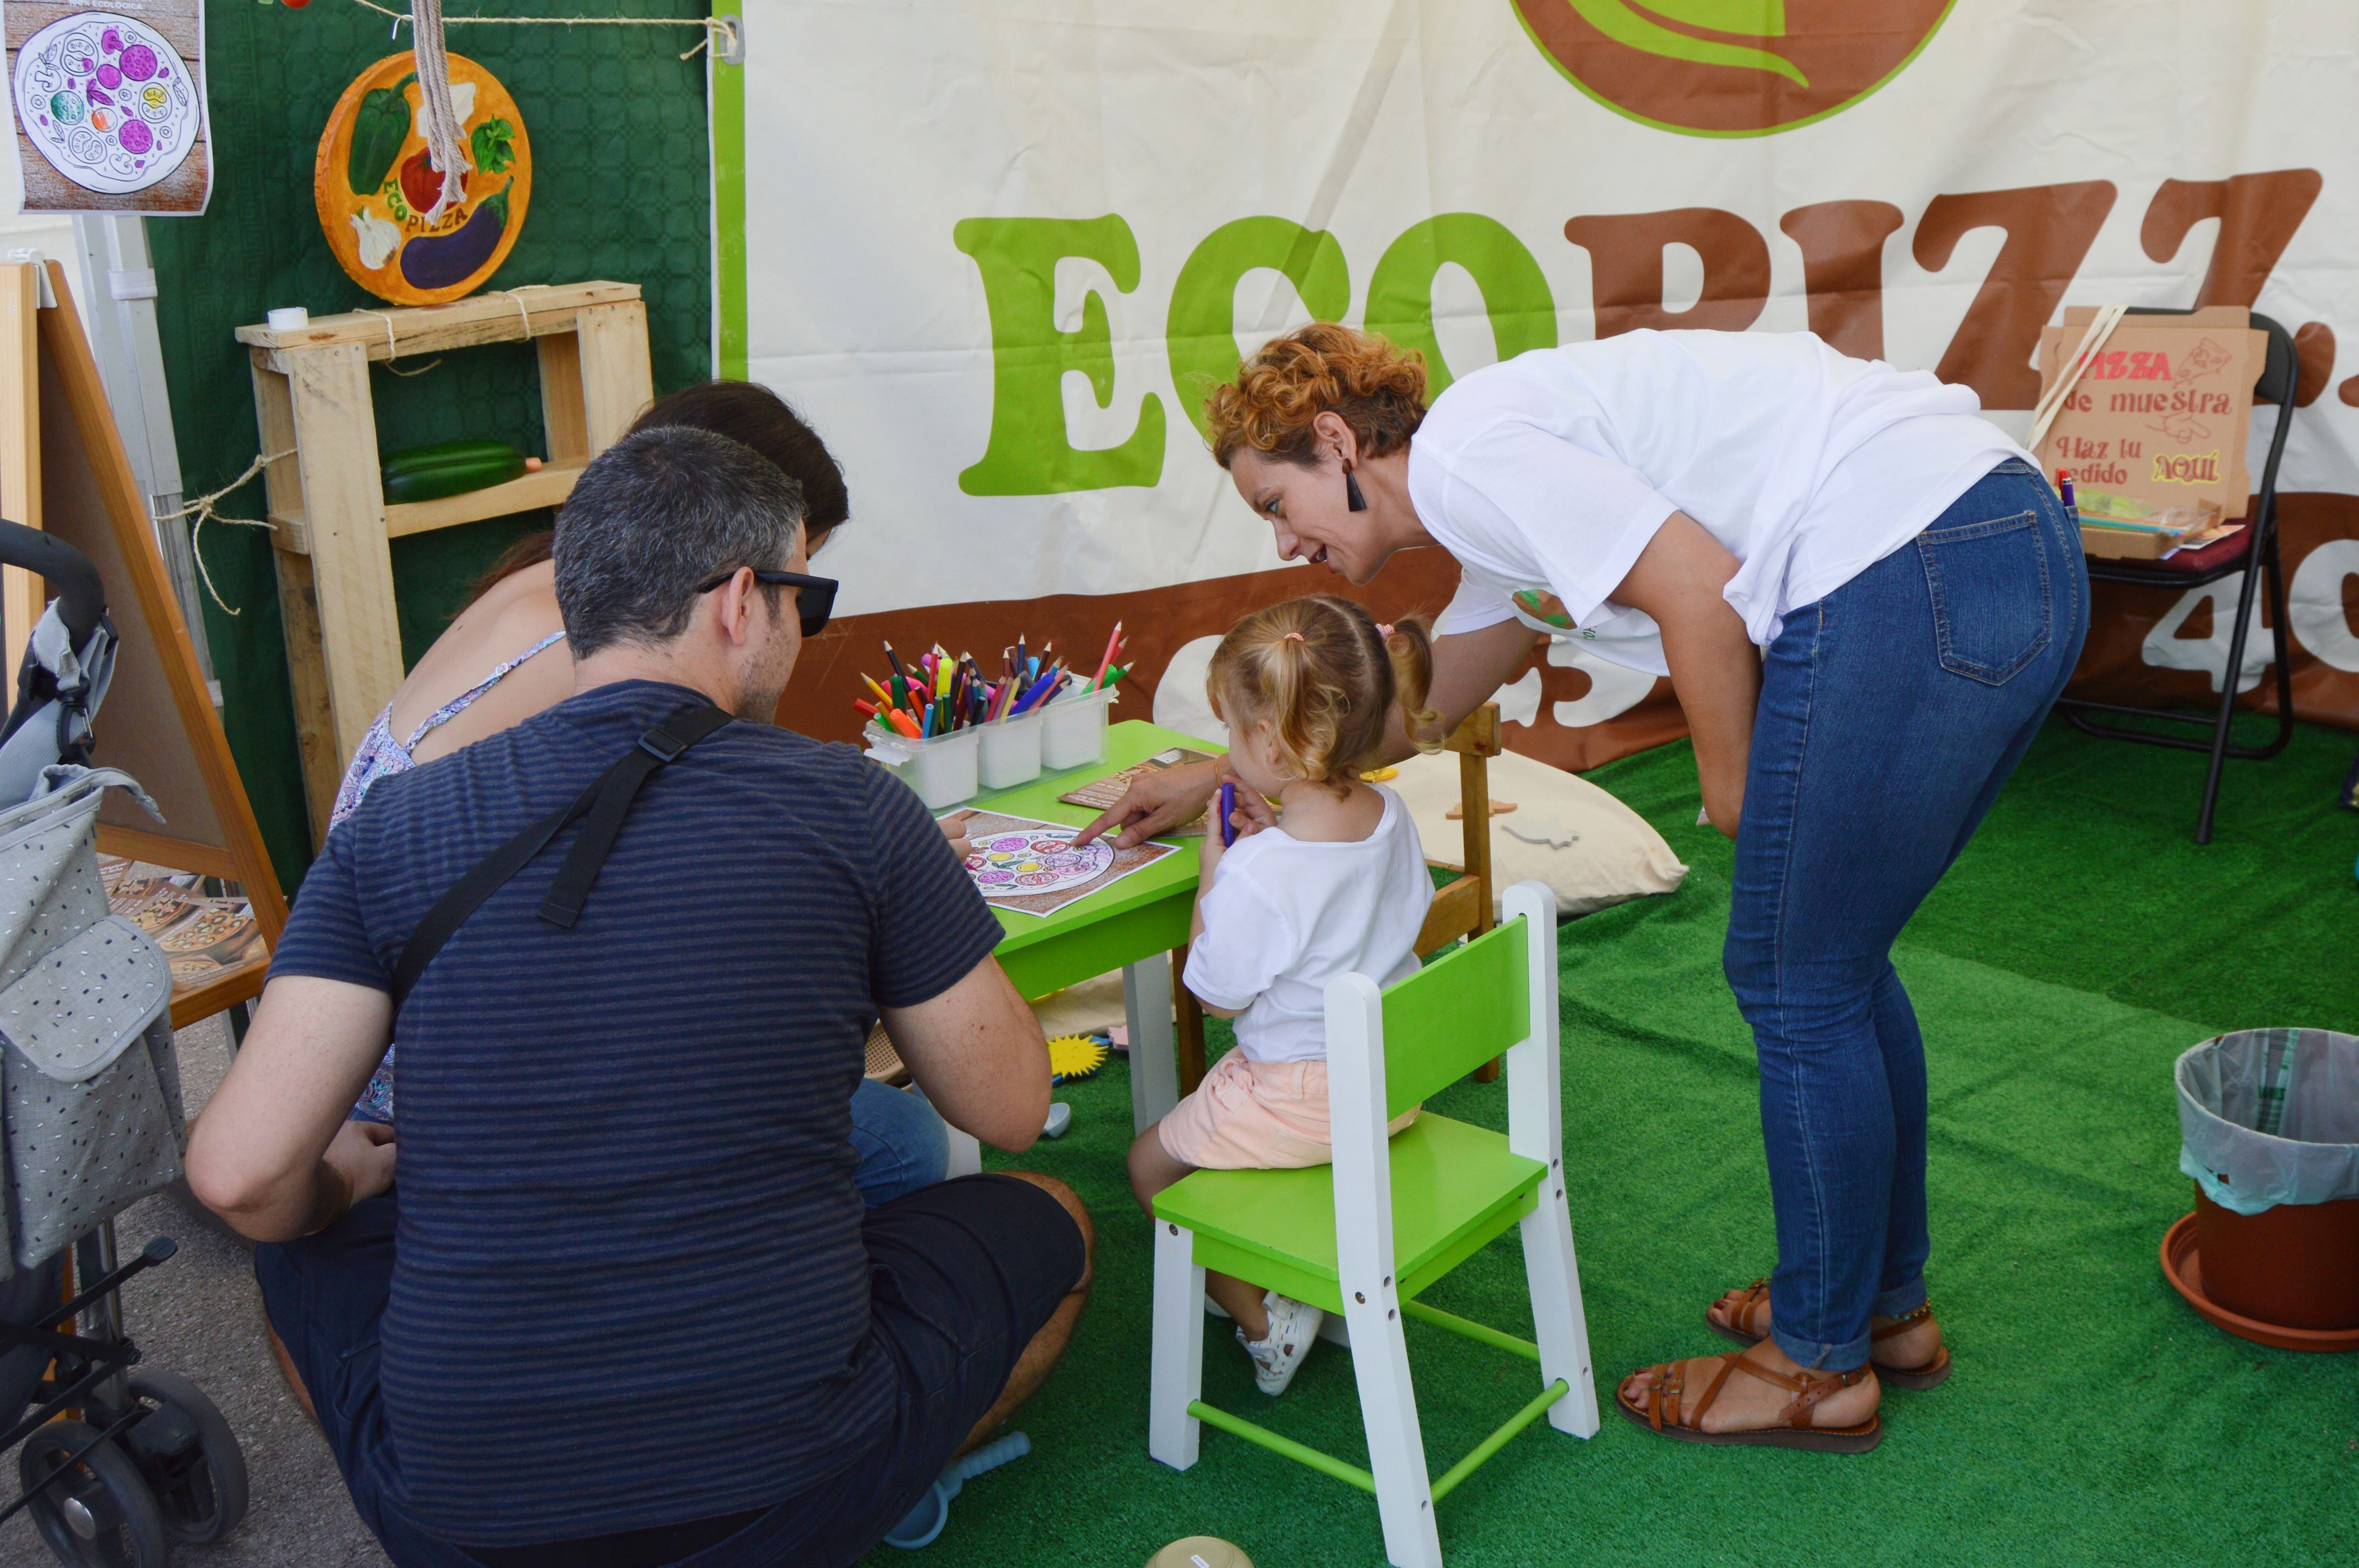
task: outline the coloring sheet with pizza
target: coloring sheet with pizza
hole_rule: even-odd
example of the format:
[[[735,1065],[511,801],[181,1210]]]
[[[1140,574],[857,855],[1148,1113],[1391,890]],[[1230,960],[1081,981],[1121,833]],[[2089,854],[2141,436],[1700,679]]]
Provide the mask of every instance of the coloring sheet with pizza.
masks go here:
[[[972,849],[965,867],[987,903],[996,907],[1043,917],[1179,851],[1173,846],[1150,842],[1120,851],[1103,838],[1077,849],[1071,843],[1079,827],[971,809],[952,816],[962,822]]]
[[[26,213],[97,211],[190,215],[203,213],[209,200],[212,172],[202,68],[203,0],[112,0],[103,7],[82,8],[38,0],[0,0],[0,29],[5,29],[9,90],[22,174],[22,211]]]

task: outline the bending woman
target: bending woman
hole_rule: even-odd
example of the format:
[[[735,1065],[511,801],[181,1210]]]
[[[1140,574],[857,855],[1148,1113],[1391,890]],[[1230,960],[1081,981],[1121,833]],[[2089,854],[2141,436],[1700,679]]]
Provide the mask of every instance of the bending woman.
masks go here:
[[[331,819],[331,830],[354,811],[376,779],[404,772],[522,722],[574,694],[572,665],[562,654],[544,657],[565,637],[555,593],[550,530],[519,539],[488,571],[455,620],[422,656],[369,730],[348,767]],[[800,486],[807,509],[807,552],[812,555],[848,517],[848,495],[841,469],[814,431],[776,394],[756,384],[722,381],[690,386],[656,402],[631,427],[692,426],[727,436],[766,458]],[[864,1081],[853,1098],[853,1141],[861,1157],[856,1181],[871,1206],[942,1178],[947,1163],[947,1136],[940,1118],[920,1097]],[[392,1122],[397,1048],[389,1050],[353,1112],[361,1119]]]
[[[1366,584],[1399,549],[1441,547],[1459,562],[1462,583],[1435,642],[1431,705],[1453,726],[1516,672],[1538,634],[1574,637],[1609,661],[1673,678],[1690,729],[1706,813],[1737,846],[1724,973],[1754,1033],[1779,1260],[1770,1280],[1727,1292],[1706,1310],[1708,1325],[1750,1349],[1640,1369],[1620,1386],[1618,1408],[1642,1427],[1687,1441],[1861,1451],[1879,1440],[1880,1381],[1923,1389],[1946,1378],[1950,1358],[1926,1300],[1926,1081],[1922,1037],[1888,955],[1897,934],[1970,838],[2071,673],[2087,627],[2087,578],[2076,532],[2027,455],[1982,418],[1972,391],[1835,352],[1811,335],[1646,331],[1521,356],[1462,378],[1427,408],[1422,364],[1375,337],[1316,323],[1271,341],[1208,400],[1213,454],[1276,535],[1279,553]],[[1212,788],[1204,767],[1143,779],[1082,838],[1118,826],[1126,846],[1194,813]],[[1411,752],[1396,714],[1389,758]]]

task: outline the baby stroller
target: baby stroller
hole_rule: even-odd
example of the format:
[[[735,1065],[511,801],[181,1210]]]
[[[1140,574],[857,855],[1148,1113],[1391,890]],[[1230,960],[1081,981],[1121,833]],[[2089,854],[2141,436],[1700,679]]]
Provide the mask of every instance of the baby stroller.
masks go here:
[[[58,594],[35,630],[20,670],[16,702],[0,733],[0,1454],[17,1444],[21,1495],[0,1509],[0,1520],[26,1509],[60,1561],[99,1568],[160,1568],[174,1543],[213,1541],[244,1517],[248,1494],[242,1451],[218,1409],[190,1382],[167,1372],[137,1369],[141,1353],[123,1333],[118,1287],[170,1258],[176,1244],[159,1237],[126,1263],[117,1260],[114,1216],[178,1177],[185,1136],[169,1015],[171,976],[167,957],[131,922],[110,913],[94,846],[104,790],[119,786],[155,810],[127,774],[90,767],[91,722],[113,672],[115,640],[99,576],[82,554],[46,534],[0,520],[0,561],[39,574]],[[68,1255],[80,1286],[68,1299]]]

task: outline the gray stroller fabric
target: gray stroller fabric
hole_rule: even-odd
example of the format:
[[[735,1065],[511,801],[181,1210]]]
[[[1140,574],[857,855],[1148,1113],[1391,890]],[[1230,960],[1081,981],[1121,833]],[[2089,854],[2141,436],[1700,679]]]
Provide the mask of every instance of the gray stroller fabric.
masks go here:
[[[0,814],[0,1135],[5,1141],[0,1162],[0,1280],[16,1268],[34,1268],[124,1207],[179,1177],[185,1134],[168,1013],[172,974],[166,956],[130,923],[110,914],[95,849],[96,818],[105,787],[138,787],[120,772],[64,766],[44,770],[42,793]]]
[[[58,602],[51,602],[36,626],[26,654],[27,664],[48,670],[60,694],[33,711],[0,745],[0,802],[24,802],[42,789],[42,772],[63,757],[73,756],[89,737],[92,719],[108,688],[116,660],[116,640],[112,625],[102,618],[80,649],[73,647]]]

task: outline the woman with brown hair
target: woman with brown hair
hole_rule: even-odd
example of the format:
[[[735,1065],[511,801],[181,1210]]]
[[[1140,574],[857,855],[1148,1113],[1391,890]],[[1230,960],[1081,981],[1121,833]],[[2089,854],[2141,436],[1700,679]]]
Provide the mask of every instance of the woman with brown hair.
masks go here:
[[[1899,931],[1969,838],[2070,676],[2087,625],[2086,577],[2076,530],[2027,454],[1982,418],[1971,390],[1838,353],[1810,334],[1641,331],[1520,356],[1461,378],[1427,408],[1423,364],[1377,338],[1321,322],[1273,340],[1206,401],[1213,452],[1247,503],[1275,529],[1278,552],[1365,584],[1397,550],[1440,546],[1459,563],[1462,585],[1435,637],[1430,706],[1452,727],[1519,669],[1538,635],[1577,637],[1597,656],[1673,679],[1691,732],[1704,810],[1737,847],[1724,973],[1755,1034],[1778,1259],[1775,1273],[1710,1304],[1705,1325],[1747,1349],[1640,1369],[1620,1386],[1617,1407],[1641,1427],[1683,1441],[1860,1452],[1879,1441],[1881,1385],[1930,1389],[1951,1367],[1925,1294],[1926,1079],[1922,1037],[1888,955]],[[1209,766],[1151,774],[1081,837],[1119,827],[1125,846],[1194,814],[1212,788]],[[1411,751],[1396,713],[1384,761]]]
[[[563,639],[549,553],[554,532],[543,529],[516,541],[484,574],[451,624],[420,657],[350,761],[330,822],[331,828],[351,814],[376,778],[422,763],[520,722],[573,694],[570,661],[538,656]],[[730,438],[768,459],[800,487],[807,510],[807,550],[811,556],[848,516],[848,495],[840,467],[813,430],[777,394],[756,383],[718,381],[690,386],[657,401],[636,418],[631,429],[691,425]]]

